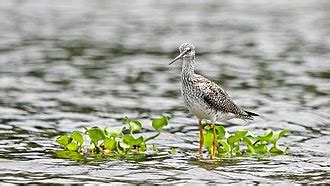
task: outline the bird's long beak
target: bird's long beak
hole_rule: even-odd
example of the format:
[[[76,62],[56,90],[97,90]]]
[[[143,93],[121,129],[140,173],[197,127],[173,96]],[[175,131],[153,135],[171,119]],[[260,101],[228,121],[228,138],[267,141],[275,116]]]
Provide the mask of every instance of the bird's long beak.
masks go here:
[[[187,50],[185,50],[181,53],[168,64],[170,65],[172,64],[179,59],[189,51]]]

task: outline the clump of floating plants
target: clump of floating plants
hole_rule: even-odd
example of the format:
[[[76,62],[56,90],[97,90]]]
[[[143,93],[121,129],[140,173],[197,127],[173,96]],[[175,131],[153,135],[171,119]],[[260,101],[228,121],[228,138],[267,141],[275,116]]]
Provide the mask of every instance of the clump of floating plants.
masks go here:
[[[124,120],[124,124],[125,126],[120,129],[102,128],[96,126],[91,128],[85,128],[85,132],[75,131],[71,132],[71,133],[59,136],[55,141],[62,146],[66,150],[62,151],[58,151],[56,155],[63,158],[77,159],[79,160],[84,154],[91,155],[113,155],[117,156],[131,154],[139,154],[144,153],[149,149],[156,152],[157,150],[155,145],[147,146],[147,142],[159,136],[164,126],[168,125],[168,116],[164,116],[152,120],[152,126],[157,133],[155,135],[147,137],[139,134],[142,128],[142,124],[137,120],[130,120],[127,116]]]
[[[287,152],[288,148],[282,148],[277,145],[278,140],[285,135],[290,132],[287,130],[283,130],[279,132],[275,132],[271,130],[267,131],[262,135],[254,135],[251,131],[247,130],[237,130],[235,133],[231,134],[222,126],[216,126],[216,134],[217,142],[216,155],[219,157],[224,157],[247,156],[253,156],[264,155],[272,153],[277,154],[283,154]],[[210,157],[212,153],[213,135],[213,127],[208,125],[204,127],[204,145],[208,150]]]
[[[138,120],[132,120],[126,117],[124,119],[124,125],[121,129],[103,128],[97,127],[85,128],[85,132],[76,131],[57,137],[56,142],[64,148],[65,150],[57,151],[55,155],[61,158],[67,158],[75,160],[82,160],[89,157],[97,156],[101,160],[105,160],[104,156],[111,157],[118,157],[123,156],[127,157],[146,154],[146,152],[150,152],[150,154],[161,155],[158,151],[156,145],[146,144],[151,140],[156,138],[161,134],[163,127],[167,126],[169,121],[167,116],[163,116],[152,120],[152,126],[157,133],[148,137],[141,135],[142,125]],[[256,135],[247,130],[237,130],[235,133],[231,134],[222,126],[216,126],[216,132],[217,144],[216,153],[217,157],[259,156],[271,153],[281,154],[285,153],[287,149],[283,149],[277,145],[278,139],[290,132],[287,130],[283,130],[279,132],[269,131],[262,135]],[[208,125],[204,126],[204,145],[208,150],[210,157],[212,153],[213,135],[213,127]],[[172,149],[173,154],[176,150]]]

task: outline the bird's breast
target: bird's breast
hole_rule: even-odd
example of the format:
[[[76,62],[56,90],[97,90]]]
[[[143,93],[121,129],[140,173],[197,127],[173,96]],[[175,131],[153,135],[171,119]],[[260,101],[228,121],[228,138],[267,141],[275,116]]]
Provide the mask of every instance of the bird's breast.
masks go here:
[[[190,87],[183,84],[181,88],[181,93],[185,104],[189,111],[193,114],[199,119],[212,119],[216,115],[216,111],[212,109],[209,105],[204,102],[202,95],[198,90],[194,89],[193,86]]]

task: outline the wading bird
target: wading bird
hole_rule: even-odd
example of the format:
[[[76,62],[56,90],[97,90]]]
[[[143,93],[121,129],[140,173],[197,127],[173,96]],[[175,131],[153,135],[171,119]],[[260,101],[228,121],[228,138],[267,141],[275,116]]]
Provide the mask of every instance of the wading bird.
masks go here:
[[[181,59],[182,63],[182,69],[181,78],[182,82],[181,87],[181,93],[184,99],[184,102],[189,111],[197,117],[200,131],[200,137],[199,156],[202,152],[203,141],[204,143],[202,119],[210,120],[213,127],[213,136],[212,159],[216,158],[215,157],[217,140],[216,142],[216,132],[215,123],[216,121],[223,122],[233,118],[239,118],[245,120],[253,120],[253,116],[258,116],[258,114],[251,112],[241,108],[234,103],[229,96],[220,86],[208,79],[194,72],[195,54],[195,50],[194,46],[190,43],[184,43],[179,47],[180,53],[177,57],[170,62],[170,65],[179,59]]]

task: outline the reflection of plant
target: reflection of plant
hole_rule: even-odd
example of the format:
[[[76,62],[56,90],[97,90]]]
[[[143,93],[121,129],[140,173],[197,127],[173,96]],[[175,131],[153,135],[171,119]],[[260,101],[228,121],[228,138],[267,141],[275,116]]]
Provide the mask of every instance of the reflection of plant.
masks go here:
[[[272,131],[267,132],[263,135],[255,135],[247,130],[239,130],[232,134],[228,133],[223,126],[216,126],[217,150],[217,155],[221,157],[226,156],[237,156],[245,154],[246,155],[254,155],[270,153],[282,154],[286,151],[277,146],[277,141],[283,136],[290,132],[287,130],[283,130],[277,133]],[[206,126],[204,129],[204,146],[207,148],[210,155],[212,154],[213,132],[212,127]],[[242,142],[246,148],[242,150]],[[268,147],[271,146],[271,148]]]
[[[147,147],[146,143],[150,140],[155,138],[159,136],[164,126],[168,124],[168,116],[162,116],[164,117],[157,118],[152,121],[152,126],[157,132],[157,134],[146,138],[143,136],[136,137],[135,134],[141,132],[142,124],[137,120],[132,121],[127,117],[123,120],[126,126],[121,129],[112,129],[108,128],[102,129],[98,127],[86,128],[85,134],[79,131],[73,131],[72,133],[65,135],[60,135],[55,141],[69,151],[78,152],[82,153],[86,151],[91,154],[115,154],[119,155],[131,153],[142,153],[146,151]],[[85,146],[85,142],[84,137],[89,138],[89,145]],[[156,150],[154,145],[152,149]]]

